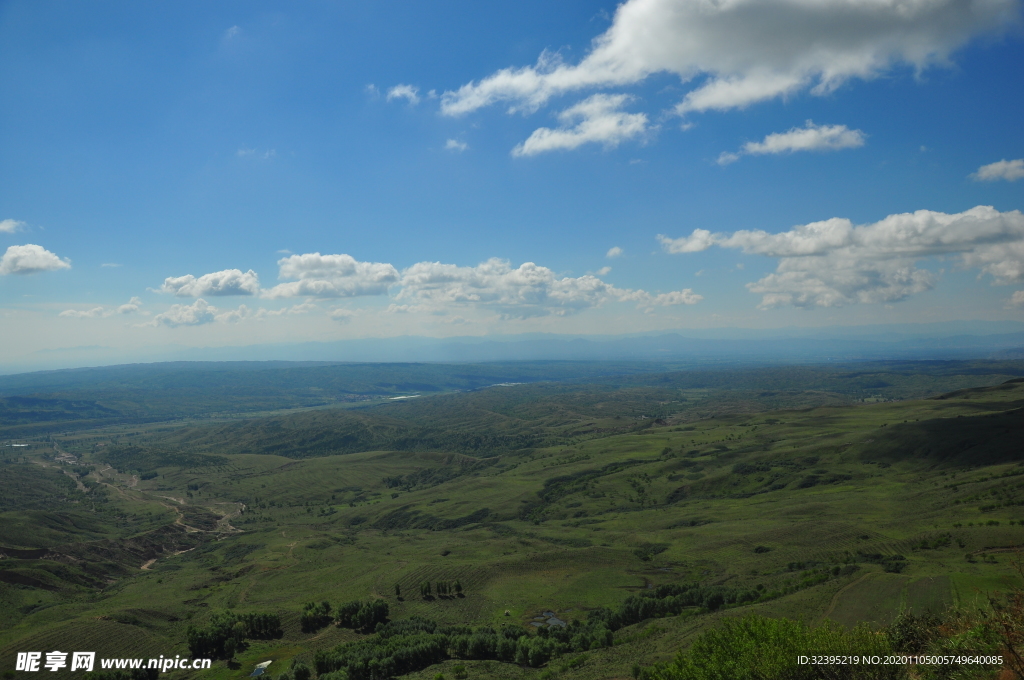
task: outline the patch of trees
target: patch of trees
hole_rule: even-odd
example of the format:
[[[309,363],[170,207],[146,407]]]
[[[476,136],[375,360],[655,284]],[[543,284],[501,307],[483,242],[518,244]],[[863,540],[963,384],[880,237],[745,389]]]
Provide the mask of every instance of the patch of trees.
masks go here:
[[[321,602],[308,602],[304,604],[303,609],[300,615],[300,625],[303,632],[309,633],[314,632],[330,624],[334,620],[331,615],[332,607],[328,601],[325,600]]]
[[[438,581],[433,584],[433,591],[439,597],[463,597],[463,587],[458,579],[452,581]],[[420,593],[422,598],[427,599],[432,596],[432,585],[430,581],[425,581],[420,584]],[[396,592],[398,592],[398,587],[396,584]]]
[[[643,561],[650,561],[653,557],[666,551],[670,546],[666,543],[648,543],[640,544],[640,546],[633,550],[633,554]]]
[[[769,463],[763,462],[757,462],[755,463],[738,463],[733,466],[733,473],[741,475],[748,475],[763,472],[771,472],[772,467]]]
[[[474,460],[470,461],[462,461],[456,466],[447,466],[431,469],[422,469],[403,475],[384,477],[382,481],[386,487],[399,489],[405,491],[410,491],[415,488],[428,488],[439,485],[461,476],[493,464],[494,460],[481,461]]]
[[[447,531],[467,525],[486,521],[491,515],[489,508],[482,508],[467,515],[456,518],[441,518],[416,510],[408,510],[407,507],[402,507],[385,515],[373,523],[373,527],[382,530],[396,530],[414,528],[436,531]]]
[[[906,558],[902,555],[898,554],[890,555],[883,555],[879,553],[859,553],[858,556],[862,561],[881,565],[886,572],[895,573],[901,573],[906,566]]]
[[[534,636],[519,627],[506,625],[498,629],[490,627],[443,627],[427,619],[414,617],[407,620],[378,625],[372,638],[317,652],[314,658],[314,666],[320,680],[380,680],[417,671],[448,659],[488,659],[534,667],[542,666],[556,656],[574,650],[584,651],[612,645],[612,634],[607,628],[574,622],[565,628],[541,628]]]
[[[175,451],[157,448],[141,447],[133,444],[105,446],[99,453],[100,458],[122,473],[140,470],[150,470],[161,467],[175,467],[186,468],[219,466],[228,464],[229,460],[223,456]]]
[[[274,639],[283,635],[279,616],[275,614],[260,613],[237,614],[230,612],[213,615],[205,628],[189,625],[186,635],[189,650],[192,658],[232,658],[237,651],[245,650],[245,639]]]
[[[358,600],[341,603],[332,613],[332,605],[327,601],[306,603],[300,616],[300,624],[303,632],[314,632],[332,623],[338,627],[355,629],[365,633],[372,632],[378,624],[387,622],[389,614],[389,608],[387,602],[381,598],[364,602]]]

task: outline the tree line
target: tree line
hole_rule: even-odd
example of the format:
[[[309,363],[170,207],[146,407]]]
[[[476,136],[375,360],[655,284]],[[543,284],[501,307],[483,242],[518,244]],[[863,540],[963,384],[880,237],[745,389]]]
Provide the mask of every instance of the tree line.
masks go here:
[[[458,579],[451,581],[438,581],[433,584],[433,589],[430,581],[424,581],[419,584],[420,595],[425,599],[431,598],[433,592],[439,597],[449,597],[454,596],[459,597],[463,597],[463,587]],[[396,583],[395,592],[397,597],[401,596],[400,586]]]

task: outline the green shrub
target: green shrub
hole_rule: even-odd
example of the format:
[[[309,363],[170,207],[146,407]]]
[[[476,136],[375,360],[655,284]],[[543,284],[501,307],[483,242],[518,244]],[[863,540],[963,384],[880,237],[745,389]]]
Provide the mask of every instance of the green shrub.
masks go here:
[[[830,623],[814,630],[801,622],[751,616],[741,619],[725,620],[721,626],[701,633],[687,652],[680,652],[672,662],[644,670],[643,675],[650,680],[816,680],[828,678],[842,678],[872,680],[896,680],[908,677],[902,666],[871,665],[821,666],[798,663],[799,656],[826,655],[884,655],[891,652],[891,645],[885,636],[877,635],[864,625],[849,631]]]

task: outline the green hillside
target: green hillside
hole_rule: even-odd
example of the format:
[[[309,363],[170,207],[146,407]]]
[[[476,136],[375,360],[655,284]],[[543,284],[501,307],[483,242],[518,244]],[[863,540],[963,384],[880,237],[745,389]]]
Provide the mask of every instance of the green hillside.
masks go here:
[[[389,633],[416,642],[433,635],[500,636],[514,629],[537,649],[559,649],[547,623],[552,615],[590,636],[606,629],[613,646],[557,653],[534,669],[528,660],[446,660],[412,672],[410,677],[528,677],[608,678],[667,661],[703,631],[752,613],[822,624],[886,626],[902,612],[939,613],[948,607],[987,608],[987,594],[1021,584],[1011,561],[1024,536],[1024,381],[961,389],[934,398],[866,403],[805,391],[757,396],[737,388],[738,398],[714,400],[699,386],[668,385],[523,385],[432,397],[358,410],[320,410],[208,425],[155,424],[74,430],[3,449],[0,492],[0,666],[11,669],[16,651],[87,648],[107,656],[188,655],[189,626],[213,631],[221,613],[279,615],[281,634],[252,639],[199,678],[242,678],[268,658],[275,678],[295,660],[313,667],[337,656],[339,644],[378,639],[347,627],[303,625],[304,603],[386,600],[391,626],[418,617],[439,628]]]

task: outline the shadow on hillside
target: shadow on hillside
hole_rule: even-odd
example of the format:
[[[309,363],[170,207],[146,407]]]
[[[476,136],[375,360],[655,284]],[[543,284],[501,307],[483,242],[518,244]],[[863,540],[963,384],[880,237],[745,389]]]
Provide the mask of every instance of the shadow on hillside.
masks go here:
[[[864,460],[893,462],[914,460],[954,466],[977,466],[1024,461],[1024,407],[987,415],[938,418],[920,422],[893,424],[861,455]]]

